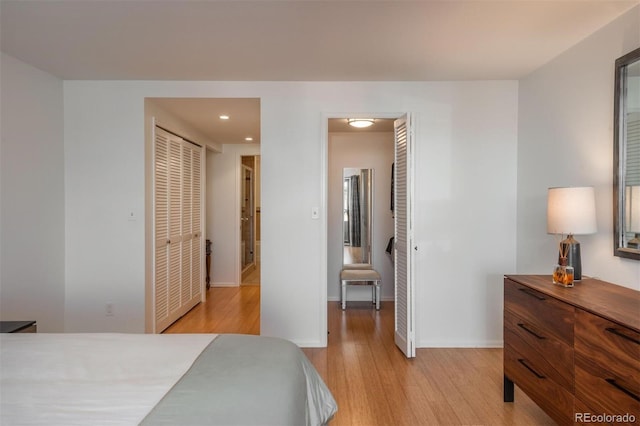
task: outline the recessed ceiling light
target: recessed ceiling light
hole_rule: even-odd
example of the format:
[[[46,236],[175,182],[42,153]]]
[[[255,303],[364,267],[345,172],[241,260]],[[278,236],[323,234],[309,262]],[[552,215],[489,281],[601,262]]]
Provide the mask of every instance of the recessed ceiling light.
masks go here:
[[[374,124],[375,119],[363,118],[356,118],[354,119],[349,119],[347,120],[349,125],[354,126],[352,127],[363,128],[368,127]]]
[[[249,141],[253,141],[253,138],[251,137],[246,137],[245,140],[246,141],[251,142]]]
[[[218,117],[222,120],[228,120],[230,117],[227,115],[221,115]]]

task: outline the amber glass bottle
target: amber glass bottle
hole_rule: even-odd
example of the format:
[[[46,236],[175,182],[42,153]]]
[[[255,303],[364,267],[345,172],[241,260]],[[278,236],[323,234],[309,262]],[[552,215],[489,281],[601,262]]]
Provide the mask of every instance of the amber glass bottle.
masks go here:
[[[574,287],[574,268],[567,265],[567,259],[568,258],[564,257],[559,258],[559,263],[555,267],[553,273],[553,283],[561,285],[565,287]]]

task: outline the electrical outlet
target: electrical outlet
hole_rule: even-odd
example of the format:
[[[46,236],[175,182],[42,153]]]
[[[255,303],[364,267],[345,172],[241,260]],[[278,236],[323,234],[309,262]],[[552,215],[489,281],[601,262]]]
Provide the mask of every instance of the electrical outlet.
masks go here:
[[[111,303],[107,303],[105,306],[105,315],[108,316],[114,316],[114,305]]]

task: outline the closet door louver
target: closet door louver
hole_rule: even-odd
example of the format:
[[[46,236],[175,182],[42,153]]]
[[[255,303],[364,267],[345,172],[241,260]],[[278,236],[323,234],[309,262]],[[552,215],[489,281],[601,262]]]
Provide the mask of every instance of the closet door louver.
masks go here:
[[[192,241],[192,259],[198,259],[198,262],[192,262],[191,283],[191,293],[192,297],[201,298],[201,284],[203,280],[201,259],[203,258],[201,247],[203,246],[201,218],[202,213],[201,202],[202,197],[201,186],[201,170],[202,164],[201,160],[202,154],[201,150],[193,151],[192,162],[192,179],[193,177],[192,186],[193,201],[192,217],[192,227],[194,234]]]
[[[192,156],[190,151],[185,147],[182,152],[182,170],[183,174],[182,185],[182,210],[181,215],[182,241],[181,248],[183,253],[182,260],[182,269],[181,292],[182,300],[188,300],[191,296],[191,261],[192,241],[193,233],[191,224],[192,220]]]
[[[201,292],[201,242],[201,161],[202,149],[156,127],[154,155],[154,194],[155,260],[154,287],[155,331],[160,332],[198,303]]]
[[[156,131],[154,153],[154,206],[155,248],[154,289],[155,323],[159,324],[167,320],[169,314],[168,299],[169,292],[168,284],[169,237],[169,188],[168,184],[169,140],[163,132]]]

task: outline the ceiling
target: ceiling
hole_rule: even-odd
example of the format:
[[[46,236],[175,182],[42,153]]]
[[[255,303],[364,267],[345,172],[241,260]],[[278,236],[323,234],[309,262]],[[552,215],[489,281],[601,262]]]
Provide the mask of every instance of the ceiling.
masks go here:
[[[409,1],[401,0],[304,0],[286,1],[264,0],[0,0],[0,48],[3,52],[65,80],[196,80],[219,81],[399,81],[520,79],[638,4],[640,0],[506,0],[502,1],[472,0]],[[215,139],[238,139],[254,129],[243,128],[240,133]],[[175,100],[183,106],[189,103],[185,100]],[[201,114],[210,117],[215,113],[210,111]]]
[[[260,99],[256,98],[147,98],[151,102],[184,121],[204,135],[211,141],[220,144],[235,144],[260,143]],[[220,119],[221,114],[230,117],[226,120]],[[252,141],[246,141],[246,137],[251,137]]]

